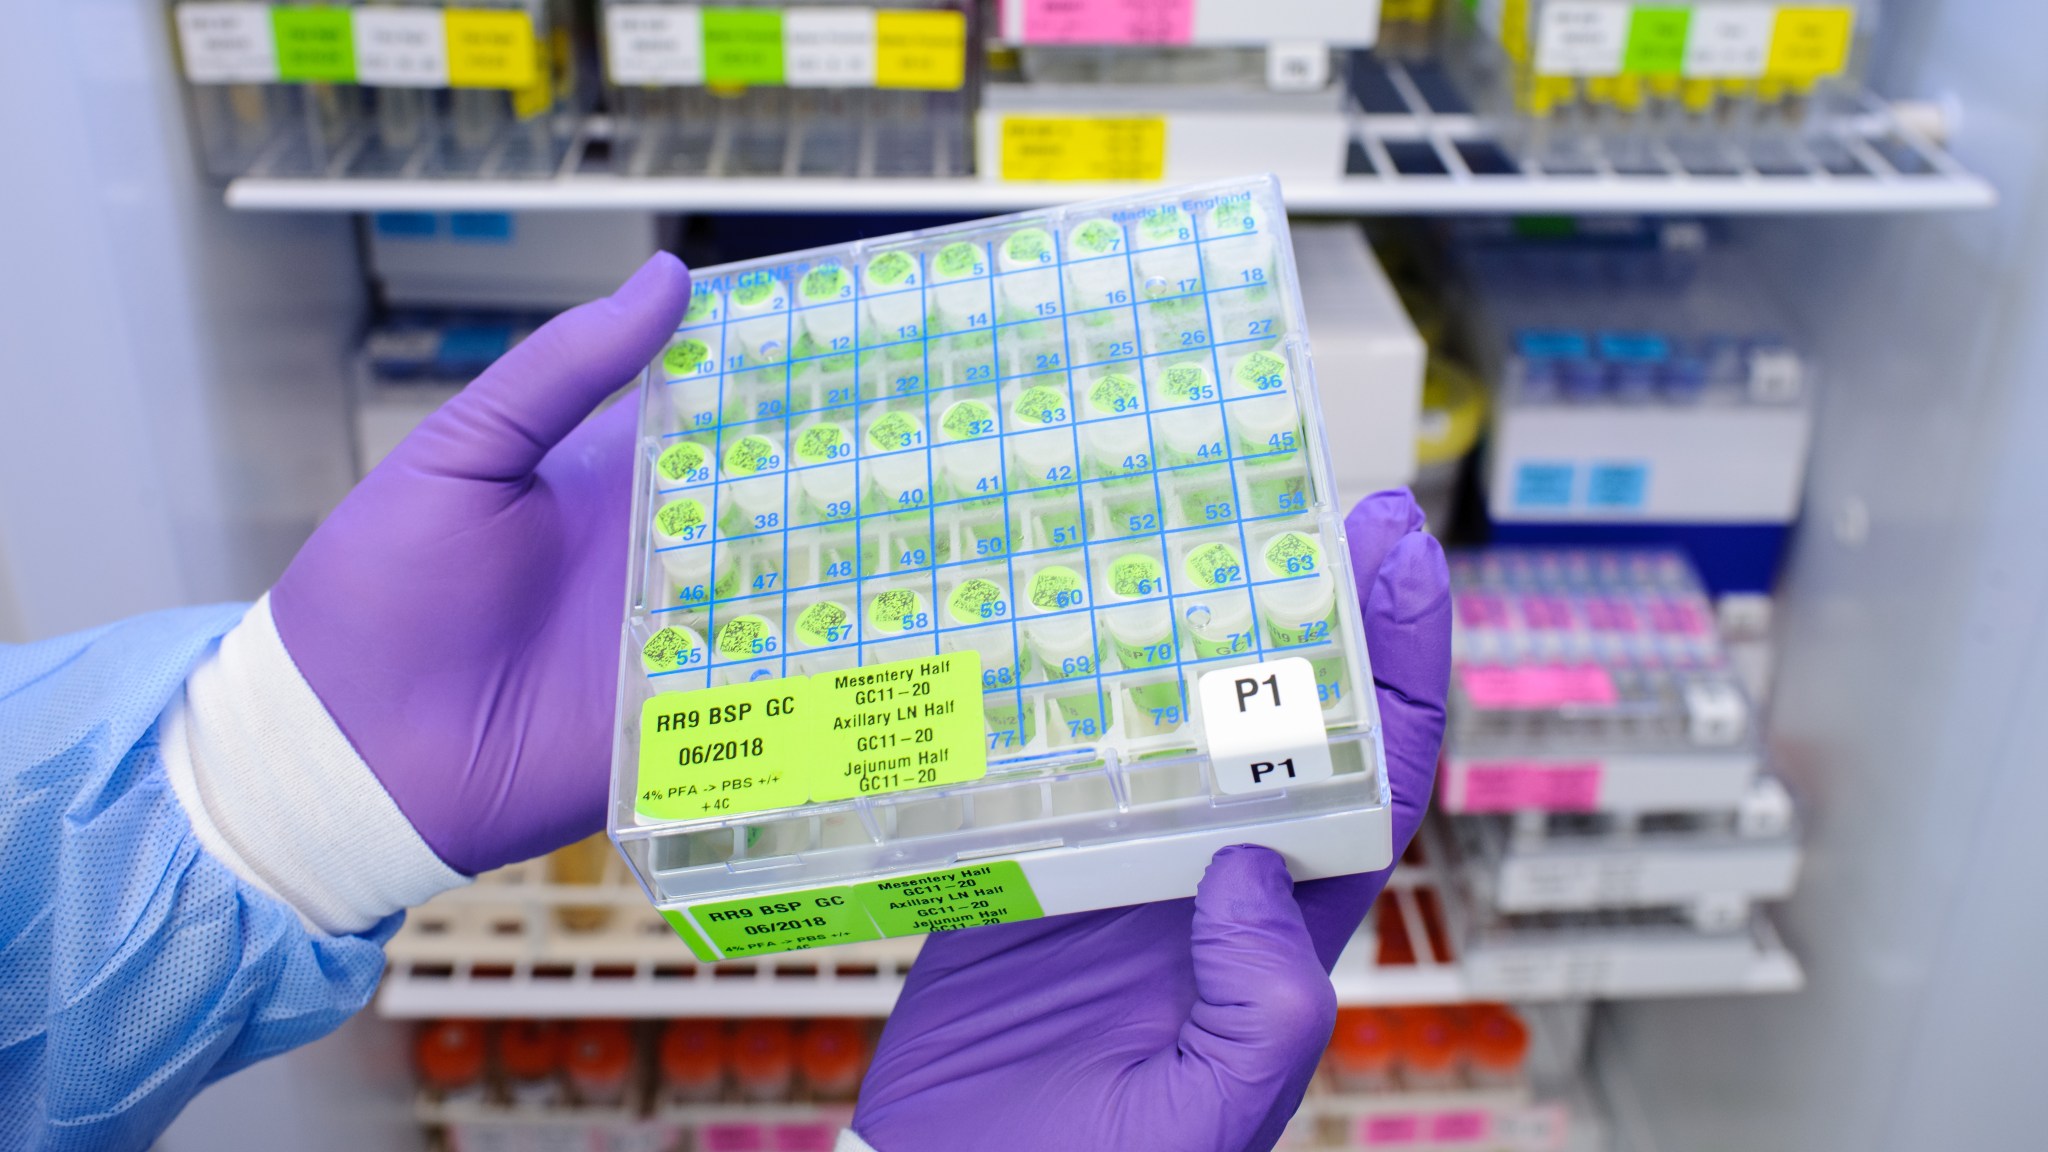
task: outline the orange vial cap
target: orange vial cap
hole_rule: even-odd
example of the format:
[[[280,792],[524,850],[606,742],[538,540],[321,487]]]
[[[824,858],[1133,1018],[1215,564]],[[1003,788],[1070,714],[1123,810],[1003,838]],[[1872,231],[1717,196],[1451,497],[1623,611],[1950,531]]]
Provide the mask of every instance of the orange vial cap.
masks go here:
[[[414,1054],[415,1067],[423,1083],[431,1088],[445,1091],[463,1088],[475,1083],[483,1076],[486,1054],[485,1032],[481,1023],[465,1020],[445,1020],[427,1023],[415,1037]]]
[[[1405,1064],[1416,1072],[1433,1074],[1449,1072],[1456,1066],[1464,1047],[1459,1021],[1450,1013],[1438,1008],[1412,1008],[1401,1011],[1399,1050]]]
[[[742,1082],[748,1083],[781,1079],[792,1075],[795,1055],[795,1040],[792,1026],[788,1021],[777,1019],[747,1020],[738,1026],[731,1039],[730,1057],[734,1071]]]
[[[866,1038],[862,1027],[853,1021],[834,1019],[812,1021],[803,1031],[797,1045],[797,1062],[805,1081],[820,1094],[849,1094],[857,1089],[865,1061]]]
[[[664,1083],[680,1085],[696,1085],[721,1078],[727,1056],[726,1034],[722,1022],[706,1020],[674,1020],[663,1030],[658,1053],[660,1070]]]
[[[554,1076],[561,1064],[562,1036],[560,1025],[550,1021],[509,1021],[500,1026],[497,1038],[498,1066],[511,1079],[528,1081],[545,1079]]]
[[[1469,1036],[1470,1058],[1475,1066],[1497,1074],[1511,1074],[1520,1069],[1526,1057],[1529,1045],[1529,1034],[1526,1026],[1514,1012],[1499,1004],[1474,1005],[1469,1017]]]
[[[1373,1008],[1345,1008],[1339,1010],[1329,1049],[1332,1060],[1342,1068],[1360,1071],[1387,1067],[1393,1059],[1397,1043],[1397,1030],[1394,1018],[1386,1011]]]
[[[564,1046],[563,1062],[568,1076],[578,1087],[586,1090],[611,1088],[627,1079],[631,1071],[633,1056],[633,1044],[630,1030],[624,1022],[612,1020],[579,1021],[570,1028]]]

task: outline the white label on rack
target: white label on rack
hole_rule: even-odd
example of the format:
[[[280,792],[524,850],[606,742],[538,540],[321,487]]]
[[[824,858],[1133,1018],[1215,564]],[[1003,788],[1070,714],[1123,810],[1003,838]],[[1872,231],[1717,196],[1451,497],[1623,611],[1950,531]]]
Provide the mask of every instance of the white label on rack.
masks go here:
[[[788,8],[783,20],[785,84],[792,87],[873,87],[876,79],[876,23],[874,10],[865,8]]]
[[[1542,9],[1536,44],[1535,69],[1538,74],[1569,76],[1607,76],[1621,73],[1629,33],[1631,8],[1627,0],[1554,0]]]
[[[194,83],[207,84],[275,82],[278,78],[274,35],[268,5],[257,3],[180,3],[174,11],[185,78]]]
[[[445,88],[449,81],[445,14],[439,10],[366,5],[353,11],[353,22],[358,82],[366,86]]]
[[[1322,89],[1329,79],[1330,47],[1323,41],[1274,41],[1268,45],[1266,77],[1268,88],[1275,91],[1313,91]]]
[[[1686,78],[1754,78],[1763,75],[1769,54],[1776,17],[1775,5],[1752,3],[1706,3],[1695,6],[1689,26],[1683,69]]]
[[[700,9],[695,5],[611,4],[606,6],[606,43],[610,80],[618,85],[693,85],[703,83],[704,74]]]
[[[1307,658],[1287,658],[1207,672],[1198,682],[1203,728],[1212,762],[1216,789],[1228,795],[1275,791],[1332,777],[1333,768],[1314,670]]]

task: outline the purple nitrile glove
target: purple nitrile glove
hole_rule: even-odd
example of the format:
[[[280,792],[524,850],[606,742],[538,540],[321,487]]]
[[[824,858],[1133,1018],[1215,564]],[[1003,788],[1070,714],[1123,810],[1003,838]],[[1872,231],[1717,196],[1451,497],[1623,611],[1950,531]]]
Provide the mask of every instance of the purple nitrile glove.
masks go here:
[[[675,257],[659,253],[610,297],[570,310],[539,329],[424,422],[363,480],[311,537],[271,592],[271,611],[285,648],[334,721],[429,847],[451,868],[471,874],[539,854],[601,830],[606,803],[630,521],[634,404],[622,403],[587,424],[585,418],[647,365],[670,337],[689,300],[690,274]]]
[[[1235,1152],[1272,1148],[1297,1107],[1332,1031],[1335,1004],[1327,973],[1392,871],[1292,884],[1280,855],[1260,847],[1234,847],[1218,851],[1192,899],[939,934],[927,941],[887,1026],[860,1095],[852,1128],[880,1152],[1153,1150]],[[1433,783],[1449,679],[1451,618],[1446,564],[1409,493],[1396,490],[1363,500],[1346,520],[1380,708],[1394,806],[1393,839],[1397,859],[1419,826]]]

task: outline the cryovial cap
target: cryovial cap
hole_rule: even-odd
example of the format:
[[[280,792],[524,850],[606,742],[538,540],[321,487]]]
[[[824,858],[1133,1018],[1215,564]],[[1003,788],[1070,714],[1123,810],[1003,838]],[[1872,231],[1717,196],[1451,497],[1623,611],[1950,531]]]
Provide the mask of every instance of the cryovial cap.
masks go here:
[[[1206,229],[1211,236],[1224,236],[1262,231],[1264,226],[1264,211],[1247,197],[1218,204],[1209,211]]]
[[[650,673],[669,672],[701,662],[704,642],[694,630],[681,626],[667,626],[655,633],[642,648],[642,666]]]
[[[1148,247],[1192,239],[1192,231],[1187,218],[1177,205],[1162,205],[1146,213],[1139,221],[1137,228],[1140,241]]]
[[[1442,1073],[1451,1070],[1458,1060],[1463,1045],[1458,1019],[1439,1008],[1411,1008],[1400,1011],[1401,1023],[1397,1033],[1404,1062],[1412,1070],[1428,1073]]]
[[[947,245],[939,251],[934,259],[934,277],[941,282],[958,280],[981,275],[985,272],[982,260],[982,249],[971,242],[961,241]]]
[[[1049,385],[1039,385],[1027,389],[1018,396],[1011,406],[1011,413],[1020,424],[1046,426],[1065,422],[1068,417],[1068,398],[1063,388]]]
[[[782,462],[775,443],[764,436],[751,434],[739,438],[727,447],[723,460],[723,470],[727,476],[737,478],[752,476],[779,467]]]
[[[797,1058],[802,1074],[814,1089],[844,1086],[850,1088],[856,1083],[865,1052],[865,1039],[861,1027],[851,1020],[813,1020],[806,1026],[798,1043]]]
[[[1089,387],[1087,395],[1090,409],[1098,415],[1119,415],[1137,411],[1141,405],[1141,390],[1137,380],[1126,374],[1113,372],[1099,378]]]
[[[1164,568],[1156,557],[1147,553],[1135,552],[1118,556],[1109,563],[1108,582],[1113,595],[1122,599],[1139,599],[1154,596],[1164,591]]]
[[[663,1081],[673,1084],[691,1084],[721,1078],[726,1057],[726,1033],[721,1022],[705,1020],[673,1020],[665,1027],[659,1044],[658,1061]]]
[[[1184,573],[1196,588],[1210,590],[1238,583],[1242,578],[1242,561],[1237,551],[1229,545],[1221,542],[1212,542],[1198,547],[1188,553],[1183,562]]]
[[[762,312],[771,310],[780,306],[779,285],[772,275],[766,272],[751,273],[749,279],[732,293],[731,299],[736,312]]]
[[[820,421],[807,426],[798,435],[793,454],[802,465],[820,464],[851,455],[853,449],[851,441],[844,427],[834,422]]]
[[[822,601],[810,605],[797,616],[794,623],[794,632],[798,640],[808,647],[817,648],[840,643],[850,638],[852,628],[848,611],[840,604],[830,601]]]
[[[1394,1018],[1384,1011],[1373,1008],[1344,1008],[1339,1011],[1329,1050],[1334,1063],[1347,1070],[1365,1070],[1386,1067],[1393,1058],[1397,1039]]]
[[[999,253],[1005,268],[1021,268],[1050,263],[1053,258],[1053,247],[1051,235],[1039,228],[1025,228],[1011,234],[1004,242]]]
[[[429,1087],[446,1091],[465,1087],[476,1082],[482,1076],[486,1054],[483,1026],[473,1021],[445,1020],[426,1024],[417,1035],[414,1047],[415,1066],[420,1077]]]
[[[852,295],[852,279],[841,265],[834,263],[823,263],[811,269],[799,282],[798,295],[800,303],[806,305],[815,305],[848,298]]]
[[[498,1033],[498,1058],[500,1067],[507,1077],[517,1080],[533,1081],[552,1077],[559,1067],[562,1036],[557,1024],[547,1021],[508,1021],[500,1026]]]
[[[1261,555],[1269,573],[1275,577],[1306,576],[1319,571],[1322,565],[1321,546],[1315,539],[1301,532],[1289,531],[1280,534],[1268,542]]]
[[[880,254],[867,263],[865,273],[867,288],[872,292],[885,292],[904,287],[910,283],[917,267],[917,261],[911,256],[899,250]]]
[[[692,338],[684,338],[671,345],[665,352],[662,359],[664,369],[672,376],[683,376],[696,373],[709,357],[709,346],[702,341]]]
[[[717,292],[693,288],[689,304],[683,318],[683,323],[687,325],[705,322],[715,317],[718,296]]]
[[[1261,350],[1251,352],[1238,361],[1232,373],[1232,382],[1241,389],[1252,392],[1270,392],[1285,388],[1287,384],[1287,366],[1284,360],[1270,352]]]
[[[1068,566],[1052,565],[1041,569],[1032,577],[1029,587],[1029,598],[1034,607],[1043,612],[1053,612],[1083,607],[1087,602],[1085,584],[1080,575]]]
[[[946,441],[970,440],[995,433],[995,412],[989,405],[979,400],[968,399],[954,402],[944,412],[941,419],[941,430]]]
[[[1105,219],[1098,218],[1084,221],[1069,232],[1069,242],[1072,258],[1079,259],[1105,256],[1115,252],[1120,248],[1123,234],[1118,226]]]
[[[867,440],[875,452],[892,452],[914,447],[922,443],[923,425],[915,416],[901,411],[889,411],[868,426]]]
[[[870,628],[883,634],[908,632],[930,625],[925,601],[920,593],[907,589],[894,589],[879,593],[869,599],[867,617]]]
[[[578,1086],[609,1087],[626,1078],[632,1072],[633,1044],[627,1025],[620,1021],[595,1020],[579,1022],[572,1027],[567,1040],[564,1062],[569,1078]]]
[[[719,654],[730,660],[743,660],[773,653],[776,630],[775,624],[762,616],[750,614],[736,617],[726,622],[718,631],[716,645]]]
[[[660,534],[670,539],[684,541],[695,540],[701,535],[708,520],[703,503],[691,498],[681,498],[662,505],[655,515],[655,524]]]
[[[1164,370],[1160,378],[1160,390],[1167,400],[1174,404],[1187,404],[1212,400],[1215,396],[1210,374],[1206,367],[1192,361],[1170,365]]]
[[[685,441],[672,445],[661,454],[656,463],[657,471],[663,479],[676,484],[707,481],[711,478],[708,463],[709,453],[700,443]]]
[[[955,622],[968,625],[985,623],[1002,618],[1006,611],[1003,588],[990,580],[981,578],[971,578],[957,585],[947,599],[947,612]]]

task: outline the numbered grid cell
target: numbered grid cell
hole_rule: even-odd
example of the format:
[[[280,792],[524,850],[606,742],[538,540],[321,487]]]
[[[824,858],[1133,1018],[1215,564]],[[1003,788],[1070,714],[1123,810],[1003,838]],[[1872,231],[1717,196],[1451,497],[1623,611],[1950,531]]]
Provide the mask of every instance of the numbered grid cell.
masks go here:
[[[1030,269],[1000,273],[995,279],[998,321],[1005,324],[1014,324],[1021,321],[1055,319],[1066,311],[1062,303],[1063,287],[1057,270],[1050,267]]]
[[[715,603],[709,613],[712,683],[729,684],[784,676],[782,621],[783,597],[778,593]]]
[[[732,278],[732,284],[726,295],[726,324],[729,329],[756,322],[787,311],[790,305],[790,294],[787,281],[787,270],[782,268],[759,268],[743,272]]]
[[[723,325],[679,331],[670,341],[658,360],[664,383],[718,376],[724,365],[724,334]]]
[[[788,379],[789,414],[795,416],[841,408],[856,402],[859,386],[858,353],[832,353],[792,363]]]
[[[663,681],[660,686],[665,692],[708,686],[711,652],[702,631],[703,620],[673,616],[655,618],[631,629],[629,636],[641,672],[651,680]]]
[[[1127,236],[1121,226],[1103,217],[1089,217],[1069,225],[1066,234],[1064,273],[1065,307],[1070,314],[1088,314],[1099,309],[1128,305],[1134,297],[1130,276],[1131,261],[1127,252]]]
[[[1249,590],[1242,587],[1226,587],[1177,597],[1174,601],[1175,619],[1183,647],[1182,660],[1184,664],[1219,663],[1244,660],[1255,656],[1261,648]]]
[[[999,374],[996,361],[997,335],[990,330],[935,337],[925,344],[928,390],[934,393],[951,392],[964,388],[993,385]],[[934,404],[943,403],[935,395]]]
[[[862,663],[885,663],[934,654],[937,650],[937,616],[932,599],[933,580],[930,572],[906,572],[895,575],[874,577],[862,583],[860,627]]]
[[[1152,475],[1156,466],[1150,421],[1142,414],[1113,419],[1099,419],[1080,424],[1076,431],[1080,445],[1083,477],[1090,479],[1108,479],[1142,480],[1145,488],[1153,488]]]
[[[1159,478],[1150,473],[1126,478],[1089,481],[1084,484],[1082,493],[1087,540],[1091,543],[1117,542],[1134,538],[1158,536],[1168,521],[1161,504]]]
[[[1231,400],[1247,397],[1292,393],[1293,369],[1284,355],[1268,342],[1255,341],[1232,345],[1219,351],[1218,358],[1223,376],[1220,382],[1225,398]]]
[[[784,536],[783,577],[787,588],[792,592],[851,583],[857,575],[858,537],[853,521],[843,520],[793,529]]]
[[[997,361],[998,381],[1005,384],[1033,374],[1064,373],[1069,365],[1065,326],[1060,320],[1047,321],[1029,321],[999,329],[996,335],[998,350]]]
[[[1066,425],[1074,420],[1074,404],[1066,373],[1045,371],[1004,381],[998,390],[1004,433],[1023,434]]]
[[[725,318],[725,294],[711,284],[693,284],[690,300],[679,326],[679,331],[696,336],[704,330],[716,331],[721,327]]]
[[[674,381],[661,386],[667,401],[667,419],[662,428],[662,434],[668,436],[713,434],[720,423],[724,377],[715,373],[708,376]]]
[[[903,512],[862,516],[858,522],[858,570],[864,580],[928,571],[949,558],[940,547],[947,540],[933,537],[931,515],[920,509]]]
[[[653,469],[658,496],[712,484],[716,476],[716,436],[708,433],[667,436],[658,444]]]
[[[737,545],[738,541],[781,532],[786,526],[785,479],[779,474],[717,484],[718,504],[716,534],[721,542]]]
[[[862,506],[866,514],[874,514],[924,509],[931,499],[932,463],[924,421],[926,408],[921,398],[915,402],[899,401],[865,407],[860,414],[859,464],[863,489]]]
[[[1079,370],[1072,375],[1077,421],[1082,422],[1117,419],[1143,413],[1146,409],[1146,391],[1143,380],[1145,366],[1135,359],[1121,359]]]
[[[778,364],[773,367],[726,373],[721,380],[720,403],[720,423],[729,426],[748,422],[783,417],[790,408],[790,371],[787,365]]]
[[[1112,307],[1098,311],[1071,316],[1067,320],[1067,339],[1076,368],[1093,374],[1106,369],[1119,367],[1130,372],[1132,367],[1116,363],[1137,359],[1142,346],[1137,332],[1138,318],[1133,309],[1126,307]]]
[[[1204,298],[1197,293],[1190,296],[1152,301],[1138,306],[1137,317],[1141,350],[1149,356],[1179,352],[1184,353],[1208,348],[1214,342]]]
[[[926,310],[933,333],[953,333],[990,327],[994,317],[995,301],[987,254],[984,244],[967,241],[953,241],[936,246],[926,253],[930,281],[926,291]]]
[[[920,400],[926,389],[926,344],[922,341],[905,341],[859,352],[858,361],[858,393],[861,400],[869,402],[894,400],[907,402]]]
[[[1229,525],[1238,519],[1240,513],[1236,472],[1232,463],[1192,464],[1179,466],[1161,475],[1162,507],[1169,532],[1178,533],[1187,530]]]
[[[1245,586],[1251,577],[1245,559],[1246,540],[1240,528],[1233,524],[1169,533],[1164,537],[1169,585],[1176,595]]]
[[[917,339],[922,335],[926,310],[922,258],[915,249],[887,249],[868,255],[862,266],[860,283],[861,345],[870,348],[902,340]]]
[[[1029,493],[1063,488],[1068,491],[1067,503],[1074,503],[1073,489],[1080,472],[1074,433],[1065,426],[1034,431],[1005,433],[1002,437],[1007,490],[1013,493]]]
[[[1150,409],[1156,412],[1201,405],[1213,405],[1221,398],[1221,392],[1215,377],[1215,358],[1207,347],[1196,350],[1170,352],[1163,355],[1146,357],[1141,364],[1146,401]]]
[[[998,499],[966,502],[954,505],[948,513],[940,518],[939,533],[942,554],[948,557],[948,563],[969,563],[1001,558],[1010,554],[1011,540],[1015,538],[1021,522],[1005,501]]]

